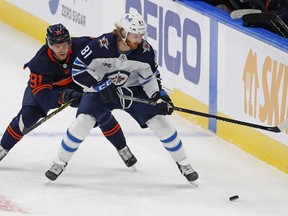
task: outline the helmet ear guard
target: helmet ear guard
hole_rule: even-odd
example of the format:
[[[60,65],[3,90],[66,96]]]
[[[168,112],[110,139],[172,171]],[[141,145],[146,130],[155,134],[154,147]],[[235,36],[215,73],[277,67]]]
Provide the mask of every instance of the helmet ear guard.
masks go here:
[[[120,21],[115,23],[115,27],[118,28],[122,28],[124,31],[124,35],[122,38],[123,42],[125,42],[129,33],[137,34],[141,34],[144,36],[148,35],[147,34],[147,25],[145,21],[142,16],[138,13],[126,13],[120,20]]]
[[[48,45],[50,48],[55,44],[60,44],[66,42],[71,46],[71,40],[69,32],[63,24],[59,23],[59,24],[52,25],[47,28],[46,39],[46,41]]]

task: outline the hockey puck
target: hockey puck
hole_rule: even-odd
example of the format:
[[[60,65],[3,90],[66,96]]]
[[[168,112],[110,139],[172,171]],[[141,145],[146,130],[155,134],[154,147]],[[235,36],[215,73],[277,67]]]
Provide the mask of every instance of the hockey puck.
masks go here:
[[[238,197],[240,196],[236,195],[229,198],[230,201],[234,201],[240,198]]]

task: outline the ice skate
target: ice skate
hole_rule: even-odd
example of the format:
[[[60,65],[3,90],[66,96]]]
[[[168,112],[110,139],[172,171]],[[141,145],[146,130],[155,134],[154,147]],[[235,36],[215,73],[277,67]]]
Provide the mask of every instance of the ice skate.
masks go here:
[[[54,181],[57,179],[60,174],[64,171],[66,166],[67,166],[67,163],[63,162],[59,163],[53,162],[53,164],[51,168],[45,173],[45,175],[49,180]]]
[[[192,168],[187,158],[179,162],[176,162],[177,165],[180,171],[183,175],[189,182],[190,183],[196,186],[198,186],[195,182],[198,178],[199,176],[197,172]]]
[[[127,167],[132,167],[136,172],[136,167],[135,165],[137,161],[136,157],[133,155],[128,146],[123,147],[122,149],[118,150],[118,153],[124,162]]]
[[[6,150],[0,145],[0,162],[8,153],[8,151]]]

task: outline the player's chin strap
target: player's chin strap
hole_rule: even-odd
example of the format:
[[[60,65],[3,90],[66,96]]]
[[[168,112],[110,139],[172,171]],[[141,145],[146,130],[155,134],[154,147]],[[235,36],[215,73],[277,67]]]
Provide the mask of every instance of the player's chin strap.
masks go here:
[[[231,123],[259,129],[268,131],[276,133],[282,132],[288,129],[288,119],[276,126],[272,127],[260,125],[242,121],[232,119],[215,115],[208,114],[193,110],[183,108],[175,106],[174,109],[175,110],[181,112],[187,113],[204,117],[209,118],[213,118],[217,120],[223,121]],[[122,98],[126,100],[129,100],[141,103],[148,104],[154,106],[157,104],[153,101],[141,98],[133,97],[127,95],[119,94],[118,94],[120,98]]]

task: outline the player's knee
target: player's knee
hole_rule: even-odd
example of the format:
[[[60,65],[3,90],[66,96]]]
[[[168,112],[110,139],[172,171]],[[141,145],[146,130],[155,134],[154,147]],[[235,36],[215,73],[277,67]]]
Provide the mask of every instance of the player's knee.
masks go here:
[[[68,129],[61,143],[60,153],[58,153],[61,158],[63,157],[66,158],[70,155],[71,155],[75,152],[76,152],[82,142],[88,134],[95,124],[96,121],[95,118],[89,115],[83,114],[81,114],[77,116],[77,117],[72,123]],[[67,156],[62,156],[65,155]]]
[[[69,133],[69,134],[77,139],[82,140],[84,140],[94,126],[96,122],[96,120],[93,116],[86,114],[79,114],[75,120],[72,123],[68,129],[67,133]]]
[[[175,129],[166,117],[161,115],[157,115],[147,121],[147,123],[146,123],[148,126],[161,140],[166,139],[170,137],[174,134],[176,130]]]
[[[16,118],[19,123],[21,129],[21,124],[28,128],[29,127],[33,126],[38,120],[46,115],[46,114],[40,107],[32,106],[23,106],[20,111]]]

